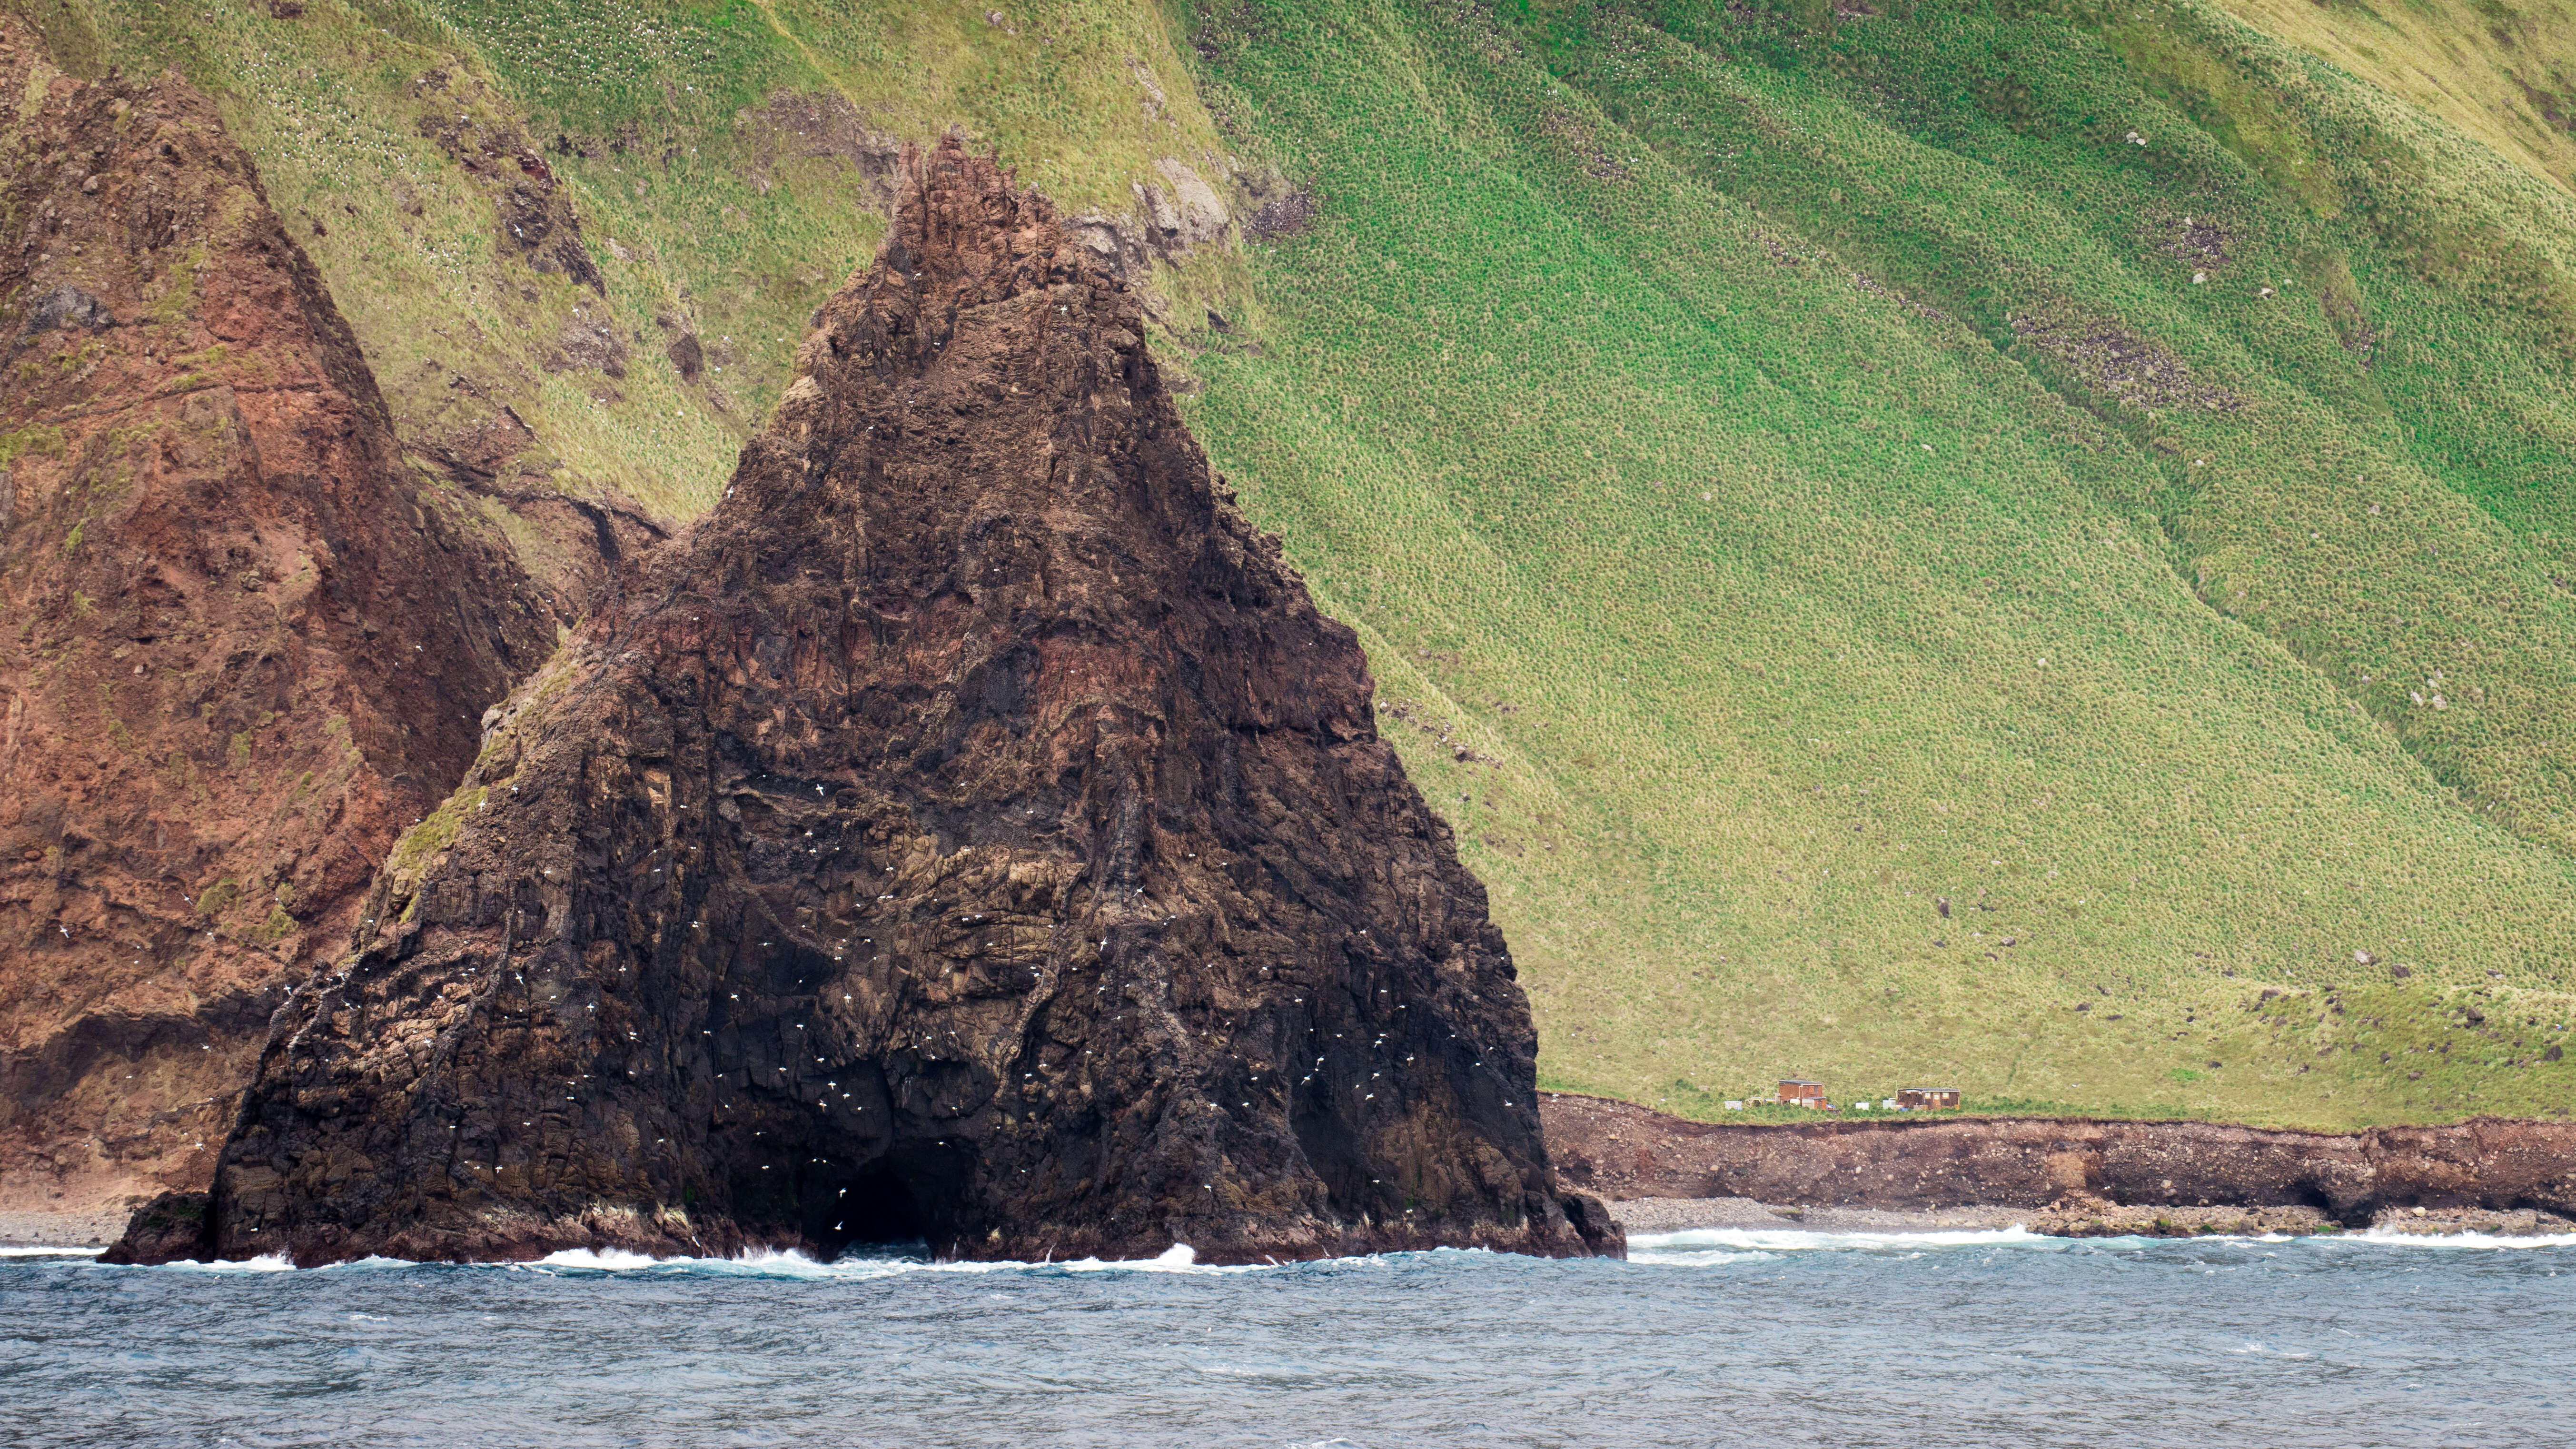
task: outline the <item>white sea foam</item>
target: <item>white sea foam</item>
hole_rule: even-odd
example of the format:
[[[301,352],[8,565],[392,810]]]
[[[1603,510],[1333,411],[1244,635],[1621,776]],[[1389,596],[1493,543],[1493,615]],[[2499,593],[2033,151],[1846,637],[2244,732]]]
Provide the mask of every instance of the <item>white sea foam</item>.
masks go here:
[[[89,1247],[54,1245],[0,1245],[0,1258],[29,1257],[95,1257],[106,1250],[102,1247]]]
[[[159,1266],[175,1270],[211,1273],[259,1273],[292,1271],[294,1266],[284,1254],[270,1254],[244,1260],[207,1262],[178,1261]]]
[[[1743,1251],[1723,1249],[1689,1250],[1653,1245],[1641,1250],[1631,1242],[1631,1262],[1649,1265],[1704,1267],[1742,1261],[1774,1261],[1781,1255],[1772,1252],[1755,1250]]]
[[[761,1247],[731,1258],[683,1256],[656,1257],[620,1248],[560,1250],[532,1262],[495,1265],[456,1265],[464,1267],[500,1266],[519,1271],[553,1272],[566,1271],[618,1274],[665,1273],[757,1277],[826,1278],[867,1278],[903,1270],[909,1263],[896,1259],[845,1259],[822,1264],[801,1251]]]
[[[529,1263],[454,1266],[495,1266],[524,1271],[562,1271],[625,1274],[656,1272],[696,1275],[864,1280],[911,1273],[1136,1272],[1222,1274],[1261,1271],[1272,1265],[1201,1265],[1190,1245],[1177,1244],[1151,1259],[1105,1260],[1094,1257],[1051,1261],[944,1261],[907,1257],[844,1257],[825,1264],[800,1251],[756,1248],[738,1257],[653,1257],[621,1249],[560,1251]],[[398,1264],[393,1266],[447,1266]]]
[[[575,1249],[560,1250],[535,1261],[538,1265],[610,1271],[620,1271],[661,1267],[666,1261],[632,1251],[613,1249],[603,1250]]]
[[[1723,1262],[1746,1256],[1804,1252],[1919,1252],[1926,1249],[1980,1246],[2007,1246],[2048,1249],[2062,1248],[2069,1240],[2036,1235],[2019,1226],[2003,1229],[1840,1233],[1806,1230],[1717,1228],[1629,1236],[1631,1261],[1696,1266],[1703,1262]]]
[[[1106,1260],[1091,1258],[1064,1261],[1051,1266],[1072,1271],[1120,1271],[1213,1274],[1236,1273],[1259,1270],[1268,1265],[1204,1265],[1196,1263],[1196,1250],[1188,1244],[1176,1244],[1154,1258],[1138,1260]],[[1016,1264],[1021,1267],[1045,1267],[1047,1264]]]
[[[518,1267],[618,1273],[656,1271],[711,1275],[863,1280],[913,1273],[1134,1272],[1227,1275],[1299,1266],[1297,1262],[1239,1265],[1200,1264],[1191,1245],[1177,1244],[1152,1259],[1107,1260],[1094,1257],[1049,1261],[941,1261],[912,1257],[849,1257],[824,1264],[797,1250],[756,1249],[735,1258],[654,1258],[623,1250],[566,1250]],[[2001,1229],[1839,1233],[1796,1229],[1702,1229],[1630,1236],[1630,1259],[1642,1265],[1701,1267],[1814,1252],[1860,1252],[1914,1258],[1940,1250],[1991,1246],[2059,1252],[2082,1244],[2155,1242],[2151,1239],[2080,1240],[2033,1233],[2017,1226]],[[2204,1235],[2188,1242],[2294,1243],[2361,1242],[2461,1248],[2576,1247],[2576,1237],[2510,1238],[2461,1233],[2440,1238],[2373,1233],[2326,1237]],[[1339,1267],[1392,1266],[1398,1255],[1371,1255],[1328,1260]],[[1434,1254],[1495,1256],[1481,1249],[1436,1249]],[[412,1266],[372,1259],[383,1266]]]
[[[2576,1249],[2576,1235],[2505,1236],[2471,1232],[2435,1234],[2420,1234],[2374,1229],[2315,1241],[2356,1242],[2426,1248],[2475,1249],[2544,1248]]]
[[[1703,1229],[1629,1236],[1631,1261],[1665,1266],[1709,1266],[1738,1260],[1804,1252],[1898,1252],[1919,1257],[1923,1250],[1975,1246],[2008,1246],[2058,1251],[2080,1243],[2129,1245],[2169,1241],[2323,1245],[2340,1243],[2426,1248],[2471,1249],[2576,1248],[2576,1235],[2504,1236],[2473,1233],[2430,1235],[2373,1230],[2359,1233],[2294,1236],[2276,1233],[2258,1235],[2210,1234],[2172,1240],[2150,1238],[2072,1239],[2032,1233],[2019,1226],[2005,1229],[1903,1233],[1835,1233],[1800,1230],[1744,1229]]]

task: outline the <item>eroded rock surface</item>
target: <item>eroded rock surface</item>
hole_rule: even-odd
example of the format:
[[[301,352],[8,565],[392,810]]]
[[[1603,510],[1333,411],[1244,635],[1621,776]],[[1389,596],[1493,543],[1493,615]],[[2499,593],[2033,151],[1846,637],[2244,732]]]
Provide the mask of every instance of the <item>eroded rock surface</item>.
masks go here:
[[[1767,1125],[1694,1123],[1627,1103],[1569,1093],[1542,1099],[1549,1140],[1567,1180],[1613,1200],[1745,1198],[1768,1204],[1915,1211],[1971,1205],[2032,1211],[2059,1232],[2152,1222],[2160,1211],[2187,1218],[2200,1209],[2303,1208],[2355,1227],[2396,1211],[2535,1210],[2576,1218],[2576,1123],[2482,1118],[2446,1126],[2387,1127],[2352,1133],[2313,1133],[2196,1122],[1936,1117]]]
[[[419,486],[401,465],[382,403],[354,339],[208,101],[181,82],[88,84],[58,73],[16,19],[0,16],[0,484],[0,1207],[80,1208],[167,1186],[204,1187],[289,969],[343,949],[384,850],[444,797],[476,754],[480,714],[550,650],[556,633],[518,570],[437,490]]]
[[[1619,1251],[1599,1204],[1558,1190],[1539,1134],[1531,1019],[1483,893],[1375,730],[1363,653],[1232,505],[1164,393],[1133,293],[1069,238],[1048,203],[951,143],[908,162],[887,251],[820,311],[779,410],[714,511],[642,563],[627,591],[503,708],[482,757],[441,813],[395,851],[360,952],[320,974],[281,1017],[191,1250],[228,1257],[489,1259],[592,1246],[675,1254],[925,1236],[939,1253],[982,1258],[1140,1257],[1182,1242],[1226,1262],[1466,1243],[1552,1255]],[[190,1219],[173,1202],[123,1252],[166,1258]]]

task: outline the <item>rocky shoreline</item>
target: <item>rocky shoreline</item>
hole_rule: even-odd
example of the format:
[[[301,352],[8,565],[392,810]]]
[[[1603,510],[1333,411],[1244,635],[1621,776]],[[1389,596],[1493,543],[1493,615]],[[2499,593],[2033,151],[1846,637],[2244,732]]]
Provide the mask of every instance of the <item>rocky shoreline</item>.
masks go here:
[[[2116,1236],[2303,1235],[2351,1230],[2316,1209],[2296,1206],[2257,1209],[2140,1204],[2099,1217],[1981,1205],[1963,1205],[1915,1211],[1768,1204],[1738,1197],[1640,1197],[1608,1203],[1611,1220],[1629,1237],[1699,1231],[1800,1231],[1841,1234],[1906,1234],[2023,1229],[2038,1235],[2077,1237]],[[2536,1210],[2390,1208],[2375,1215],[2365,1229],[2375,1235],[2529,1238],[2576,1234],[2576,1219]],[[104,1249],[126,1230],[128,1214],[119,1209],[84,1212],[0,1212],[0,1249],[58,1248],[71,1251]]]
[[[1737,1126],[1686,1121],[1621,1101],[1570,1094],[1541,1094],[1548,1151],[1569,1185],[1599,1193],[1619,1231],[1645,1235],[1707,1230],[1914,1233],[2023,1229],[2036,1234],[2075,1237],[2367,1233],[2527,1238],[2576,1233],[2576,1127],[2506,1119],[2347,1134],[2289,1132],[2203,1123],[1949,1117]],[[0,1212],[0,1246],[95,1247],[114,1240],[124,1221],[116,1212]],[[2138,1192],[2147,1181],[2170,1192]]]
[[[1608,1203],[1612,1218],[1630,1236],[1702,1231],[1801,1231],[1840,1234],[1903,1234],[2020,1229],[2042,1236],[2089,1237],[2300,1236],[2351,1231],[2350,1226],[2312,1207],[2297,1204],[2262,1207],[2138,1204],[2097,1209],[2090,1205],[2037,1211],[1978,1205],[1912,1211],[1763,1204],[1744,1197],[1680,1198],[1646,1197]],[[2388,1208],[2373,1216],[2365,1231],[2380,1235],[2527,1238],[2576,1234],[2576,1219],[2536,1210]]]
[[[2483,1118],[2444,1126],[2384,1128],[2349,1134],[2299,1132],[2204,1123],[1936,1116],[1755,1125],[1696,1123],[1612,1099],[1543,1093],[1540,1105],[1552,1158],[1569,1184],[1597,1194],[1630,1232],[1792,1225],[1830,1231],[1915,1231],[2022,1226],[2036,1233],[2075,1236],[2354,1231],[2532,1236],[2576,1230],[2576,1124]]]

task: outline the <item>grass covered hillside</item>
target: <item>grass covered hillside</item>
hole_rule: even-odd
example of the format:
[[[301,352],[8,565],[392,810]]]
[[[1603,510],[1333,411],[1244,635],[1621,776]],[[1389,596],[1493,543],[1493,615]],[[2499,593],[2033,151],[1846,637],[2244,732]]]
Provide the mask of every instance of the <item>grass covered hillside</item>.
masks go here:
[[[1418,776],[1458,823],[1531,979],[1553,1080],[1698,1112],[1790,1071],[1851,1091],[1955,1079],[1975,1101],[2320,1122],[2565,1109],[2576,1081],[2558,1060],[2572,953],[2571,692],[2568,201],[2558,189],[2393,99],[2209,10],[2099,15],[1932,5],[1887,15],[1650,4],[1521,12],[1286,4],[1209,10],[1192,34],[1211,108],[1316,189],[1323,223],[1252,253],[1258,344],[1205,335],[1195,423],[1342,612],[1370,631]]]
[[[622,493],[673,517],[705,506],[778,385],[807,312],[872,246],[887,147],[958,126],[1067,203],[1139,224],[1185,165],[1234,209],[1226,234],[1152,273],[1199,437],[1377,663],[1384,725],[1492,893],[1538,1012],[1546,1080],[1703,1115],[1785,1073],[1821,1076],[1836,1095],[1955,1083],[1978,1105],[2341,1124],[2567,1110],[2576,1075],[2559,1050],[2576,992],[2576,407],[2576,171],[2546,17],[2459,7],[1863,3],[1402,4],[1349,0],[918,5],[772,0],[306,0],[303,5],[16,0],[91,65],[179,66],[222,101],[362,336],[422,466],[463,486]]]
[[[2227,7],[2244,21],[2422,109],[2564,190],[2576,191],[2576,15],[2556,6],[2517,5],[2503,0],[2343,0],[2321,5],[2311,0],[2234,0]]]

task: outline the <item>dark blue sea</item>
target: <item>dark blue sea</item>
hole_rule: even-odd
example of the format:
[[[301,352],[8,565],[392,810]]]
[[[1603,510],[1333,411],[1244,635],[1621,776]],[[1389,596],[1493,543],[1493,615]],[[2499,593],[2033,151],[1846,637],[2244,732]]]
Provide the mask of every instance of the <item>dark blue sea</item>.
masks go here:
[[[2010,1232],[1895,1236],[1714,1232],[1639,1239],[1625,1264],[1438,1252],[1244,1270],[1186,1264],[940,1265],[905,1259],[653,1263],[580,1257],[520,1266],[107,1268],[76,1259],[0,1259],[0,1445],[375,1446],[1655,1446],[2455,1446],[2576,1444],[2576,1244],[2493,1240],[2052,1240]]]

